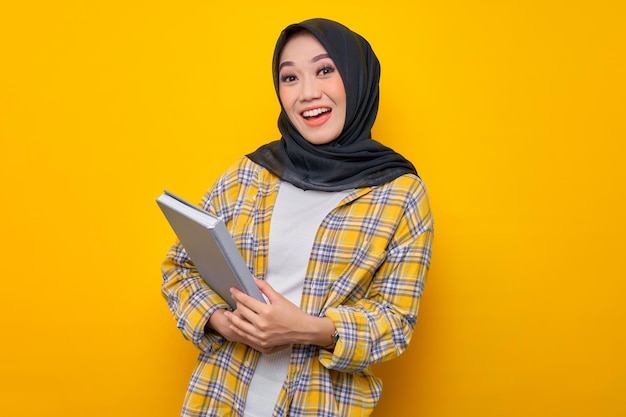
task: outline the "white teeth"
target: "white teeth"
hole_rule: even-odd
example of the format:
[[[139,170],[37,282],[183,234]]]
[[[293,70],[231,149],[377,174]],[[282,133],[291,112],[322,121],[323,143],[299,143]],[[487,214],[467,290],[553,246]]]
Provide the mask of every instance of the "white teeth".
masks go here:
[[[306,111],[302,113],[303,117],[305,117],[305,118],[317,116],[323,113],[330,111],[330,109],[328,108],[317,108],[315,109]]]

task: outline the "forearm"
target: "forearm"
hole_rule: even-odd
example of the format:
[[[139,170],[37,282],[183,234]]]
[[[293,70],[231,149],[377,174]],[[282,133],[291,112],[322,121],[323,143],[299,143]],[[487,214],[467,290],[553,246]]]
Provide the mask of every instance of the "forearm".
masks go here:
[[[429,229],[409,244],[397,247],[387,253],[386,260],[379,268],[369,290],[368,296],[350,305],[340,305],[329,308],[324,312],[335,324],[341,335],[332,356],[329,352],[321,356],[322,364],[328,368],[348,372],[357,372],[374,363],[397,357],[407,348],[416,324],[419,304],[429,264],[432,233]]]
[[[193,342],[199,349],[204,350],[210,349],[219,339],[206,337],[204,327],[211,313],[218,308],[227,307],[227,304],[206,285],[190,265],[185,262],[180,246],[174,246],[168,254],[162,265],[163,283],[161,289],[170,309],[176,320],[177,326],[185,338]]]
[[[308,316],[308,317],[303,326],[295,336],[296,338],[296,342],[300,344],[310,344],[325,347],[330,347],[334,346],[333,335],[336,329],[332,320],[327,317],[321,317]]]

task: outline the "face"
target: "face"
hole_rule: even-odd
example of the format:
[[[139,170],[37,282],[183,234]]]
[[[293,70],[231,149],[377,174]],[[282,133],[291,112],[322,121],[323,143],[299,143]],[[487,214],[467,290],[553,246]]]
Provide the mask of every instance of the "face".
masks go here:
[[[329,143],[338,137],[343,129],[346,116],[346,94],[342,79],[333,61],[319,41],[309,32],[304,31],[296,34],[286,43],[281,52],[279,62],[279,96],[284,109],[292,124],[308,142],[318,145]]]

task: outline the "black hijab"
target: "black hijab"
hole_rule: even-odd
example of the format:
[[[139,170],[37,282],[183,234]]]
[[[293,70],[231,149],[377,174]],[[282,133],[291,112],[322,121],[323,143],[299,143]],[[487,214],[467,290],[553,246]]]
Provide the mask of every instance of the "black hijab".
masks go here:
[[[329,144],[316,145],[309,143],[294,127],[282,107],[278,122],[278,128],[282,135],[281,139],[264,145],[247,156],[253,161],[261,165],[282,179],[304,190],[336,191],[383,184],[407,173],[418,174],[412,164],[398,153],[371,138],[371,130],[377,115],[379,99],[380,64],[367,40],[339,23],[325,19],[312,19],[296,24],[292,24],[283,30],[276,44],[273,60],[273,77],[277,96],[279,87],[279,75],[278,68],[281,51],[292,34],[305,29],[314,35],[326,50],[336,65],[346,90],[346,119],[342,133]]]

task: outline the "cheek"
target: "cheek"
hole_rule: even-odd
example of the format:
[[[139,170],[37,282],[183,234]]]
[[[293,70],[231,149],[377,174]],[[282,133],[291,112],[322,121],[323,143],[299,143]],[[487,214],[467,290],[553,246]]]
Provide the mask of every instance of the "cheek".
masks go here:
[[[279,89],[279,97],[282,104],[285,109],[286,110],[290,109],[293,105],[293,92],[289,90],[291,89],[286,88],[283,88]]]
[[[334,101],[342,108],[344,112],[343,116],[345,117],[346,105],[346,94],[345,89],[343,83],[341,79],[340,79],[334,83],[333,88]]]
[[[338,104],[345,105],[346,101],[346,95],[344,85],[340,78],[339,80],[334,83],[333,84],[332,89],[333,87],[333,93],[335,100]]]

